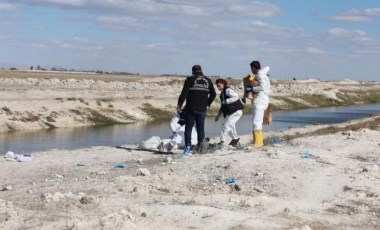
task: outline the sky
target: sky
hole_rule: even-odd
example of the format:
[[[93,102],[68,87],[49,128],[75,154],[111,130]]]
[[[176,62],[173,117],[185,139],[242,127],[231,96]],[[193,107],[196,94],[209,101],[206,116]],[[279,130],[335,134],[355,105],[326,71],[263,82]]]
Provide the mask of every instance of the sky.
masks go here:
[[[271,66],[270,76],[275,79],[287,79],[295,77],[299,79],[313,78],[330,79],[380,80],[377,67],[380,63],[380,2],[376,0],[321,0],[317,1],[291,0],[254,1],[246,0],[78,0],[0,0],[0,67],[27,68],[38,65],[46,68],[59,67],[70,69],[87,70],[120,71],[149,74],[191,74],[191,67],[195,64],[200,64],[205,75],[218,75],[228,77],[241,77],[250,72],[249,63],[254,60],[259,60],[263,66]]]

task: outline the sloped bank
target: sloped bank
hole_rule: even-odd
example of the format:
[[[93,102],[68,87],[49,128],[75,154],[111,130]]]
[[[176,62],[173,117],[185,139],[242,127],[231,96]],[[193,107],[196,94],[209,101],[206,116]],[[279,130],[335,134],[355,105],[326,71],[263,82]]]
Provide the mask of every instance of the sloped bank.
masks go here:
[[[33,129],[41,129],[112,124],[123,124],[152,121],[167,121],[173,116],[176,110],[177,99],[183,86],[184,77],[142,77],[140,81],[126,82],[114,81],[110,79],[99,80],[83,79],[64,79],[50,78],[48,74],[45,78],[28,78],[24,79],[6,78],[0,78],[0,132]],[[380,103],[380,83],[375,83],[348,81],[333,82],[311,81],[279,81],[273,80],[271,100],[274,110],[294,110],[299,109],[376,103]],[[230,80],[231,85],[242,95],[243,87],[240,80]],[[217,113],[220,103],[218,97],[209,111],[209,116]],[[250,104],[246,104],[245,113],[250,113]]]

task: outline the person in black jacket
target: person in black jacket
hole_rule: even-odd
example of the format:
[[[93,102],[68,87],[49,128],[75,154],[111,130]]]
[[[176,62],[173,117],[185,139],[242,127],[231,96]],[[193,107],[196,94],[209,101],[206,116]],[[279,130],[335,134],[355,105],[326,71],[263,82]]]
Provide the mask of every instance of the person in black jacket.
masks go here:
[[[223,149],[225,140],[228,134],[231,136],[232,140],[229,145],[236,147],[239,145],[239,137],[236,130],[236,123],[241,117],[243,113],[244,106],[240,100],[238,95],[232,88],[227,85],[227,81],[223,79],[216,79],[216,86],[221,92],[220,96],[221,106],[217,116],[215,118],[215,122],[217,122],[222,114],[225,119],[222,128],[220,139],[219,147]]]
[[[198,137],[198,149],[202,146],[205,136],[204,126],[207,108],[207,105],[209,108],[216,96],[215,89],[211,80],[204,76],[200,65],[194,65],[192,68],[192,76],[186,79],[180,96],[179,97],[177,107],[177,111],[181,110],[184,102],[186,101],[185,111],[186,115],[185,124],[185,148],[183,154],[185,157],[189,155],[191,148],[191,132],[193,128],[195,123],[197,131]]]

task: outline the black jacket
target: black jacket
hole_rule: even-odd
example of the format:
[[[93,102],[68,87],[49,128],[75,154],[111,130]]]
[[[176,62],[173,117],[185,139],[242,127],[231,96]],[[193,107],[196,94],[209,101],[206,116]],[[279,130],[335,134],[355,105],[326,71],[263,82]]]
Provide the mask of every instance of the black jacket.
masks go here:
[[[239,110],[243,110],[244,108],[244,106],[240,100],[239,98],[238,100],[230,104],[222,105],[221,108],[221,112],[222,112],[224,117],[227,117],[225,116],[230,115],[238,111]],[[226,92],[230,87],[226,86],[223,90],[220,95],[220,100],[221,102],[226,101],[229,97]]]
[[[178,104],[181,108],[183,104],[186,100],[186,110],[190,111],[194,111],[203,112],[207,110],[207,106],[210,106],[214,100],[216,96],[215,90],[211,80],[208,77],[195,75],[186,79],[180,96],[179,95]]]

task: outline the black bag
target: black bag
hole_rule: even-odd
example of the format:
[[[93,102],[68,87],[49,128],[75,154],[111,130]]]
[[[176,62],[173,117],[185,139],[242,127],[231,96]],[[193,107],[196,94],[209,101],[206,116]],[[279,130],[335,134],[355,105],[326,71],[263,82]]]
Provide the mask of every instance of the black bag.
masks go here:
[[[178,122],[177,123],[182,126],[185,125],[186,121],[186,110],[184,109],[181,111],[179,111],[180,118]]]

